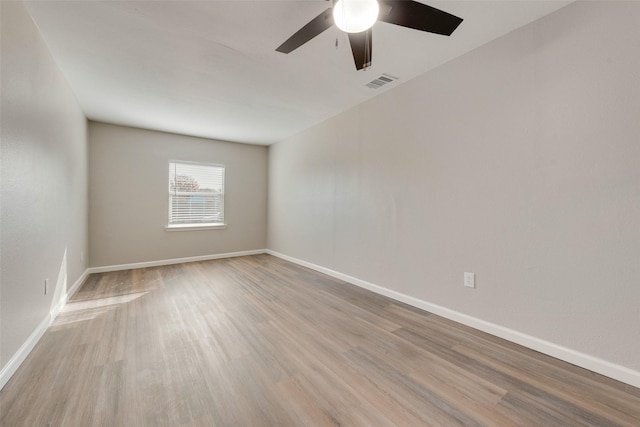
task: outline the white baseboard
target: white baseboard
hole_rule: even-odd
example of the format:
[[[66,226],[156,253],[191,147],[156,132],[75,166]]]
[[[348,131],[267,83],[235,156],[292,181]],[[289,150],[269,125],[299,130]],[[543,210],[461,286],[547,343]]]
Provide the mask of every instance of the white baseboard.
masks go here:
[[[68,291],[62,295],[60,299],[56,304],[40,323],[0,372],[0,391],[21,365],[25,361],[27,357],[35,347],[62,308],[67,302],[70,296],[74,294],[84,281],[88,275],[88,270],[85,270]]]
[[[70,297],[75,293],[89,274],[93,273],[140,268],[251,255],[266,253],[328,275],[371,291],[488,333],[606,376],[636,387],[640,387],[640,372],[525,334],[434,304],[409,296],[324,267],[270,250],[255,250],[239,252],[128,264],[88,268],[76,281],[38,326],[0,372],[0,391],[6,384],[36,345]]]
[[[424,310],[518,344],[567,362],[636,387],[640,387],[640,372],[550,342],[495,324],[434,304],[365,281],[336,271],[271,250],[267,250],[266,253],[314,270],[404,303]]]
[[[0,391],[14,374],[30,353],[46,331],[51,323],[51,315],[47,314],[45,317],[29,337],[18,350],[4,367],[0,373]]]
[[[228,253],[190,257],[143,262],[115,265],[95,267],[91,267],[87,270],[89,274],[135,269],[185,263],[203,261],[226,258],[263,254],[267,252],[266,248],[258,250],[254,250]]]

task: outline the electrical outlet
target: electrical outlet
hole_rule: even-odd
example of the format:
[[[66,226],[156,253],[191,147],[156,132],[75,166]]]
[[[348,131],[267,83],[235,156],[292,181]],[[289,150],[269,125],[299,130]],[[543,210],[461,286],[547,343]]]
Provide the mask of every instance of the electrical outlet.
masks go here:
[[[467,287],[471,288],[475,288],[475,274],[473,273],[465,272],[464,275],[464,286]]]
[[[44,294],[47,295],[48,289],[48,279],[47,277],[44,281]]]

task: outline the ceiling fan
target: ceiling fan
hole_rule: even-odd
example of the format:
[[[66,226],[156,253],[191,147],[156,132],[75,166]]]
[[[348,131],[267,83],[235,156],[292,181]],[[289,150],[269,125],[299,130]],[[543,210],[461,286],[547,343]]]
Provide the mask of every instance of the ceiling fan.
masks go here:
[[[278,47],[276,51],[288,54],[323,32],[335,24],[341,30],[347,32],[355,64],[357,71],[371,66],[372,40],[372,26],[377,20],[422,31],[448,36],[459,26],[463,19],[433,7],[411,0],[332,0],[334,4],[309,22]]]

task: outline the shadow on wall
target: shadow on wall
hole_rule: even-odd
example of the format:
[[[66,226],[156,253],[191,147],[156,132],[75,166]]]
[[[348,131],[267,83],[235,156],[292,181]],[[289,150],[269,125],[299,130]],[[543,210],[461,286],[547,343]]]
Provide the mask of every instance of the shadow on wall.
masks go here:
[[[66,246],[62,257],[62,261],[60,266],[52,300],[50,308],[50,312],[54,317],[66,302],[68,298],[67,292],[68,290],[68,273],[67,249]]]

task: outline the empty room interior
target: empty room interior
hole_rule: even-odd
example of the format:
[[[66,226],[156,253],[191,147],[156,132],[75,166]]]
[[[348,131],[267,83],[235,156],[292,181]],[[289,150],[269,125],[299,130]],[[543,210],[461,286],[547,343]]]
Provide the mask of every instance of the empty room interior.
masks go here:
[[[640,1],[275,0],[188,1],[1,1],[0,384],[0,426],[640,426]]]

